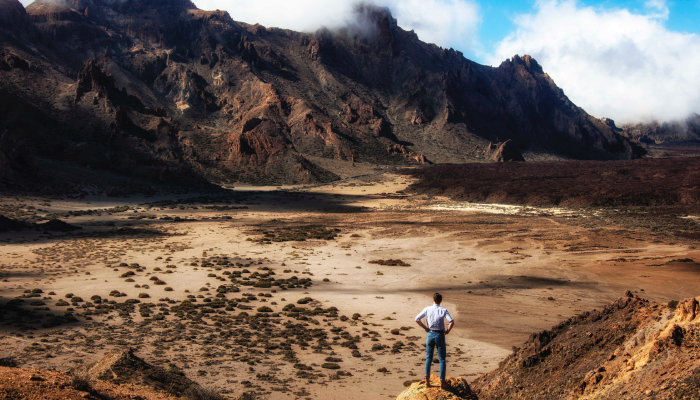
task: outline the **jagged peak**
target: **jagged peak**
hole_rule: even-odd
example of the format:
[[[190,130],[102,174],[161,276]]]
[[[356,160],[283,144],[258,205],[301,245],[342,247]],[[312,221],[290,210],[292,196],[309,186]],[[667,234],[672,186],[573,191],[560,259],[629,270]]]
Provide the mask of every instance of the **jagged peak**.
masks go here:
[[[386,26],[393,30],[393,29],[397,27],[397,21],[393,16],[389,8],[375,5],[375,4],[362,2],[354,5],[352,14],[355,21],[358,23],[366,24],[380,28]]]

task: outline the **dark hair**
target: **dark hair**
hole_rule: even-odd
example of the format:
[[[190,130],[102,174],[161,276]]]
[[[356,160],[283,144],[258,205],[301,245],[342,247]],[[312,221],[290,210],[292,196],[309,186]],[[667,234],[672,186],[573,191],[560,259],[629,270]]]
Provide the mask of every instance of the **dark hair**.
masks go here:
[[[442,300],[442,295],[439,293],[435,293],[433,297],[434,302],[437,304],[441,304]]]

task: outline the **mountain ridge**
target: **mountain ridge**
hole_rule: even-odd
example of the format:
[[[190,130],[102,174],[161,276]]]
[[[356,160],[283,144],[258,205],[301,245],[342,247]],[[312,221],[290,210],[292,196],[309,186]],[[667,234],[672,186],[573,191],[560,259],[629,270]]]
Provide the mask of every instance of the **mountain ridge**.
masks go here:
[[[507,143],[516,160],[522,152],[526,159],[546,158],[623,159],[642,157],[644,149],[570,102],[537,62],[529,56],[516,56],[495,69],[469,61],[456,51],[421,42],[414,33],[402,30],[388,9],[366,4],[356,6],[353,23],[334,32],[324,28],[310,34],[235,22],[226,11],[201,11],[188,0],[164,3],[159,0],[38,0],[24,9],[17,0],[2,0],[1,7],[23,15],[9,27],[4,22],[0,38],[5,59],[18,58],[36,70],[3,67],[0,88],[38,107],[49,118],[73,133],[67,136],[46,131],[43,142],[56,142],[62,150],[83,143],[92,158],[101,158],[100,168],[117,168],[108,154],[118,154],[139,164],[137,170],[150,169],[163,180],[171,167],[217,182],[244,180],[259,183],[307,183],[337,179],[337,175],[314,164],[306,156],[376,164],[409,165],[501,159],[492,155],[492,146]],[[111,75],[114,89],[77,81],[88,65],[92,75]],[[59,150],[43,156],[80,164],[82,157]],[[46,87],[28,83],[33,80],[47,82]],[[0,126],[21,136],[14,126]],[[76,96],[76,82],[83,92]]]

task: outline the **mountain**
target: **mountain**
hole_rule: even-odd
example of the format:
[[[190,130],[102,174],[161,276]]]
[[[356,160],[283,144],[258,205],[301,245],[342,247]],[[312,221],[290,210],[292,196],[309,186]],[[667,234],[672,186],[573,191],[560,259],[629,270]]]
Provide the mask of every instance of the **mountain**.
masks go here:
[[[236,22],[225,11],[200,11],[190,0],[37,0],[25,9],[17,0],[0,0],[0,113],[11,117],[0,120],[0,164],[5,169],[0,178],[17,181],[34,169],[36,175],[50,161],[168,181],[205,179],[217,182],[242,180],[260,183],[305,183],[337,179],[337,175],[313,162],[319,159],[401,165],[523,159],[628,159],[643,156],[643,149],[608,125],[571,103],[537,62],[529,56],[515,57],[494,68],[473,63],[456,51],[421,42],[413,31],[403,31],[387,9],[369,5],[357,5],[352,22],[342,29],[303,33]]]
[[[626,124],[621,127],[621,135],[642,143],[652,144],[656,143],[671,142],[700,141],[700,115],[694,114],[684,120],[660,123],[656,122],[632,124]],[[613,121],[611,127],[615,127]]]

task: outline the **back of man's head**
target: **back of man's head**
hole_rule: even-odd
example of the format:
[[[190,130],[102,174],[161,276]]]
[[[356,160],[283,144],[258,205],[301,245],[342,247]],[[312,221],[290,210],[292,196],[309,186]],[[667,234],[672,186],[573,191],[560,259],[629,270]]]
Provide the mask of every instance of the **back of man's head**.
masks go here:
[[[437,304],[441,304],[442,300],[442,295],[439,293],[435,293],[433,297],[434,303]]]

